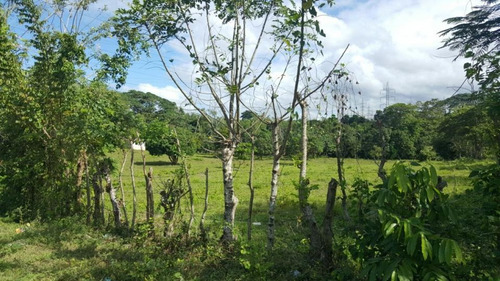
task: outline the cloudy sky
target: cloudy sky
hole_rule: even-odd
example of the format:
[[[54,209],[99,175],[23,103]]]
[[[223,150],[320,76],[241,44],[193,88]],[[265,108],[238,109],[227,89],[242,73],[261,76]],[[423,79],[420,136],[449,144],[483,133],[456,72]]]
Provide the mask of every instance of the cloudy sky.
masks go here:
[[[389,104],[398,102],[411,103],[437,98],[442,99],[452,96],[463,81],[463,60],[453,61],[456,54],[446,49],[439,49],[443,39],[438,36],[438,32],[448,27],[442,20],[456,16],[462,16],[469,12],[472,6],[480,4],[480,0],[337,0],[333,7],[320,11],[319,21],[327,36],[323,40],[323,56],[319,55],[316,59],[318,69],[327,72],[349,43],[350,46],[342,61],[358,83],[354,92],[362,92],[350,101],[353,108],[357,108],[356,113],[369,117],[386,105],[386,96],[383,90],[389,84]],[[150,92],[173,101],[183,107],[186,103],[179,91],[167,77],[157,56],[144,57],[131,67],[127,82],[121,90],[135,89]],[[177,44],[173,43],[166,47],[165,53],[176,60],[172,65],[186,82],[193,79],[193,72],[189,57],[184,60],[178,58],[183,56]],[[101,16],[90,16],[90,24],[99,24],[116,9],[126,7],[128,0],[102,1],[97,2],[96,7],[108,6],[109,11]],[[114,46],[104,41],[95,47],[107,52],[113,52]],[[263,105],[266,99],[255,92],[255,104]],[[273,66],[272,75],[279,76],[280,61],[277,67]],[[285,80],[285,85],[293,85],[293,78],[291,74]],[[201,34],[199,40],[206,40],[206,35]],[[195,29],[207,28],[201,25]],[[271,45],[270,41],[263,44]],[[225,26],[217,29],[224,30]]]
[[[386,105],[386,97],[383,90],[387,84],[390,88],[389,103],[426,101],[435,98],[442,99],[451,96],[462,83],[464,77],[462,67],[464,60],[453,61],[456,54],[446,49],[439,49],[443,40],[436,34],[447,27],[443,20],[450,17],[464,15],[471,10],[471,6],[478,5],[479,1],[461,0],[337,0],[335,6],[322,11],[320,18],[321,25],[327,36],[323,39],[324,51],[323,62],[331,62],[336,60],[347,44],[351,46],[342,60],[358,81],[357,89],[363,94],[352,101],[361,115],[369,116]],[[131,70],[127,83],[123,89],[135,89],[151,92],[183,105],[183,99],[179,92],[167,78],[156,58],[152,57],[136,62]]]

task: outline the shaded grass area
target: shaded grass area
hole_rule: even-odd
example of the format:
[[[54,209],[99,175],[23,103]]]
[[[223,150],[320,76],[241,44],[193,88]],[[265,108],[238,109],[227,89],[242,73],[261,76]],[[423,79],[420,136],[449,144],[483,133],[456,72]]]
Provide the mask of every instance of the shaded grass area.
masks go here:
[[[196,155],[188,160],[195,201],[196,218],[195,225],[198,225],[203,207],[205,187],[205,169],[209,168],[209,210],[206,221],[210,237],[206,243],[198,238],[196,229],[192,238],[180,235],[168,240],[160,237],[162,225],[160,208],[156,207],[157,238],[148,237],[145,225],[139,225],[139,231],[133,234],[107,229],[95,229],[85,225],[84,220],[79,218],[70,218],[46,224],[21,222],[15,223],[6,219],[0,220],[0,280],[273,280],[359,280],[359,266],[350,256],[348,248],[355,243],[354,226],[343,221],[338,200],[336,205],[334,222],[335,248],[335,269],[331,272],[309,260],[307,235],[301,225],[297,194],[294,184],[298,179],[298,169],[291,160],[283,160],[276,218],[276,245],[272,252],[266,250],[267,211],[269,192],[271,159],[257,160],[254,183],[255,189],[254,221],[261,224],[253,226],[253,241],[246,240],[246,227],[249,192],[247,184],[248,178],[248,161],[235,161],[235,191],[240,200],[237,212],[235,232],[238,236],[238,242],[228,247],[218,243],[222,228],[223,196],[221,165],[219,160],[210,156]],[[486,162],[451,161],[453,162],[431,162],[448,183],[446,190],[461,220],[454,234],[463,248],[469,263],[473,263],[482,258],[490,257],[492,253],[485,253],[490,238],[478,239],[479,230],[474,223],[473,215],[479,199],[471,195],[468,175],[471,169],[486,165]],[[325,202],[327,184],[331,177],[336,177],[336,160],[327,158],[310,159],[309,176],[312,184],[317,184],[320,188],[311,192],[310,202],[320,222]],[[371,160],[347,159],[344,167],[348,184],[352,184],[357,176],[376,184],[381,182],[376,175],[377,165]],[[154,168],[156,203],[161,186],[161,181],[172,177],[172,172],[180,166],[166,164],[166,157],[154,157],[147,155],[147,165]],[[139,223],[145,219],[145,188],[142,172],[142,161],[133,164],[137,182]],[[127,167],[123,176],[128,211],[130,219],[132,195],[130,175]],[[183,200],[179,218],[185,222],[189,217],[188,200]],[[487,270],[496,267],[494,261],[477,266]],[[117,167],[122,156],[118,153],[113,155]],[[178,232],[185,230],[185,223],[179,223]],[[109,199],[106,198],[106,211],[110,213]],[[114,171],[114,180],[116,187],[118,172]],[[355,204],[351,204],[351,213],[355,214]],[[464,268],[463,276],[471,276]],[[394,162],[389,162],[386,167],[390,168]]]

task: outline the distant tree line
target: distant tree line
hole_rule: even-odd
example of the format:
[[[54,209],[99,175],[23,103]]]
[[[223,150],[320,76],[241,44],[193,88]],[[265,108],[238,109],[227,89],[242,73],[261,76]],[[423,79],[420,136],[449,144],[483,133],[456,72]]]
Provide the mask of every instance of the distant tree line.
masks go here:
[[[434,99],[414,104],[408,104],[398,103],[376,112],[372,120],[359,115],[347,115],[339,120],[334,116],[317,120],[309,120],[309,157],[335,157],[337,152],[334,136],[337,128],[341,123],[344,127],[343,139],[341,149],[344,156],[349,158],[378,159],[382,156],[382,146],[387,145],[386,159],[448,160],[463,158],[483,159],[489,157],[493,157],[494,143],[492,132],[494,125],[481,102],[480,96],[471,94],[458,94],[443,100]],[[270,126],[263,124],[254,132],[255,140],[256,156],[263,157],[271,155],[271,130]],[[300,144],[300,121],[297,120],[286,148],[286,156],[291,157],[296,157],[301,153]],[[238,157],[248,157],[251,141],[249,135],[244,135],[237,153]],[[242,115],[242,126],[253,124],[250,120],[258,118],[245,111]],[[211,143],[204,143],[204,147],[209,147]]]
[[[414,104],[397,103],[377,112],[372,119],[356,115],[346,115],[340,121],[334,116],[317,120],[309,120],[309,157],[335,157],[337,152],[334,136],[338,126],[342,123],[344,130],[341,151],[346,158],[381,159],[383,145],[387,146],[385,158],[389,159],[450,160],[461,158],[482,159],[494,156],[494,140],[492,136],[493,124],[481,102],[480,96],[471,94],[457,94],[443,100],[434,99]],[[174,103],[149,93],[132,90],[119,95],[135,115],[136,123],[147,143],[147,150],[154,155],[167,155],[171,161],[176,163],[177,151],[175,145],[174,128],[186,154],[215,152],[218,146],[212,139],[208,124],[197,114],[188,114]],[[255,153],[259,157],[267,157],[272,155],[271,126],[264,123],[255,126],[258,117],[246,110],[241,117],[242,126],[254,126]],[[300,132],[294,132],[291,136],[286,148],[286,156],[296,159],[300,154]],[[236,153],[239,158],[250,158],[251,140],[249,134],[244,134]],[[300,121],[296,120],[292,130],[300,131]]]

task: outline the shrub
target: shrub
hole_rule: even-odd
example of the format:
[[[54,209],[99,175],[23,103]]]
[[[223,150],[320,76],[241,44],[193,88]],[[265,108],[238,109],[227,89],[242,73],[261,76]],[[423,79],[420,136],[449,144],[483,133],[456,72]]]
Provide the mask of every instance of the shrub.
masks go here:
[[[442,226],[453,218],[452,213],[446,202],[447,196],[443,194],[436,188],[438,179],[435,167],[423,167],[416,171],[409,165],[399,162],[393,166],[389,177],[384,183],[371,192],[368,204],[369,210],[363,218],[364,225],[358,232],[358,244],[350,248],[354,255],[359,260],[363,268],[362,273],[370,280],[446,280],[453,277],[452,263],[462,262],[462,253],[456,241],[445,237],[449,230]]]

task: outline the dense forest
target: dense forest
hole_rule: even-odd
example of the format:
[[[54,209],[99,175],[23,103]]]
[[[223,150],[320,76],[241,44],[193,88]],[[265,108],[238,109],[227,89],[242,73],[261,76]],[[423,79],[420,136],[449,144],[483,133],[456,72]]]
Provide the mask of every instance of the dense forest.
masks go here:
[[[56,1],[14,0],[0,3],[0,214],[6,229],[15,224],[18,235],[0,239],[0,257],[15,258],[19,238],[29,244],[62,247],[75,240],[66,253],[54,254],[51,259],[65,258],[83,268],[84,275],[60,269],[43,278],[63,280],[95,279],[100,280],[270,280],[498,280],[500,276],[500,172],[499,1],[485,0],[465,16],[446,19],[450,27],[442,31],[443,46],[470,60],[464,66],[464,77],[479,90],[453,93],[449,98],[392,104],[368,117],[351,110],[349,102],[354,76],[341,61],[349,44],[326,72],[316,62],[325,35],[318,19],[321,8],[332,7],[334,1],[132,1],[127,9],[119,9],[101,25],[85,30],[84,15],[95,1]],[[133,62],[154,51],[165,73],[187,103],[182,105],[139,90],[117,91],[111,87],[124,85]],[[313,97],[333,106],[335,113],[323,117],[309,118]],[[88,47],[110,38],[116,39],[116,48],[111,54]],[[188,82],[176,66],[177,57],[184,56],[193,68]],[[463,186],[457,184],[456,175],[446,177],[449,166],[463,174]],[[170,58],[164,48],[173,41],[180,51]],[[16,265],[0,261],[0,270],[14,273]],[[198,42],[199,22],[207,31],[206,42]],[[261,92],[266,107],[255,106],[253,97]],[[12,21],[26,30],[22,35],[14,33]],[[106,266],[90,270],[94,257]],[[146,148],[136,152],[132,147],[143,142]],[[266,229],[259,234],[251,231],[258,225]],[[217,24],[232,26],[228,30],[216,28]],[[276,61],[287,62],[283,68],[276,67]],[[454,179],[455,189],[445,188]]]

